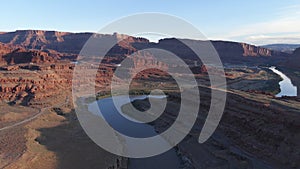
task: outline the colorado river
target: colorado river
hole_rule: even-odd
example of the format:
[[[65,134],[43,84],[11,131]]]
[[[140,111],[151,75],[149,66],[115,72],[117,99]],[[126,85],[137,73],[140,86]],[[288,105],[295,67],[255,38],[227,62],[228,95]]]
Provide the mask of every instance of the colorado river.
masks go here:
[[[88,110],[93,113],[97,113],[98,106],[101,110],[105,119],[115,130],[128,136],[142,138],[149,137],[157,135],[155,131],[153,126],[143,123],[138,123],[129,120],[119,113],[118,110],[114,104],[112,97],[108,98],[101,99],[88,105]],[[179,169],[180,165],[180,160],[176,153],[175,149],[172,149],[160,155],[152,157],[139,159],[129,159],[129,164],[128,168],[131,169],[161,169],[159,168],[168,169]],[[148,96],[135,96],[131,101],[138,99],[143,99]],[[123,96],[115,96],[122,100]],[[128,104],[125,100],[122,104]]]
[[[297,87],[293,85],[290,78],[289,78],[284,74],[280,71],[276,69],[277,68],[273,66],[268,69],[272,70],[275,73],[279,75],[283,80],[279,82],[281,92],[276,95],[277,97],[288,96],[297,96]]]

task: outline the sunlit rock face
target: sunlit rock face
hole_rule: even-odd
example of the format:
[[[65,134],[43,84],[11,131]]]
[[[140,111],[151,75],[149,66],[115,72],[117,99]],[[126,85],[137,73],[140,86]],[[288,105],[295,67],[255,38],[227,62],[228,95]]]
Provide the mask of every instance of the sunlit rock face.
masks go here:
[[[138,73],[133,68],[137,70],[148,67],[150,68],[154,67],[158,68],[150,71],[145,71],[137,75],[137,78],[141,77],[146,78],[156,75],[166,76],[166,71],[176,69],[176,71],[181,70],[175,64],[162,62],[159,57],[150,52],[143,52],[144,49],[154,48],[168,51],[179,57],[191,67],[196,69],[192,72],[205,73],[209,65],[203,66],[200,60],[191,49],[176,38],[162,39],[157,43],[153,43],[144,38],[130,36],[116,33],[112,34],[74,33],[50,31],[32,30],[23,30],[0,34],[0,61],[0,65],[5,72],[5,76],[0,77],[2,82],[1,86],[0,97],[10,101],[27,99],[23,102],[29,102],[29,100],[41,100],[41,99],[54,96],[60,90],[70,89],[72,82],[72,75],[74,67],[70,62],[76,60],[83,46],[89,38],[101,40],[109,40],[116,43],[102,59],[103,64],[101,70],[97,72],[96,81],[100,87],[105,86],[110,83],[114,70],[121,66],[121,62],[127,58],[132,62],[132,70],[126,70],[133,76]],[[224,63],[253,65],[272,64],[286,60],[287,54],[276,52],[263,48],[243,43],[220,41],[209,41],[215,49]],[[82,69],[94,70],[99,68],[90,64],[86,65],[82,65]],[[200,45],[208,41],[188,40],[191,44]],[[22,69],[30,70],[32,72],[23,75]],[[294,56],[299,55],[300,48],[295,52]],[[95,58],[99,57],[96,53],[92,53]],[[38,71],[39,75],[32,71]],[[196,63],[197,67],[193,67]],[[300,66],[296,63],[295,66]],[[22,85],[17,85],[22,82]]]

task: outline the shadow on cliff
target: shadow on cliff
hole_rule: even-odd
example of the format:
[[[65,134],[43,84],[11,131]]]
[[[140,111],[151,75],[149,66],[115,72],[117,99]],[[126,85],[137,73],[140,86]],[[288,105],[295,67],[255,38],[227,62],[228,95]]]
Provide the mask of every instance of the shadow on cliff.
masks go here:
[[[222,153],[224,148],[219,149],[212,148],[213,152],[208,151],[207,154],[215,154],[216,160],[220,158],[227,161],[226,164],[238,165],[231,157],[238,159],[243,158],[240,165],[244,165],[243,161],[247,161],[249,168],[256,168],[251,166],[255,164],[267,162],[272,166],[288,168],[292,168],[293,165],[300,166],[297,160],[297,152],[290,152],[289,150],[295,150],[299,148],[299,144],[294,143],[297,136],[300,119],[299,114],[292,112],[296,111],[289,106],[280,104],[275,100],[268,103],[264,103],[256,97],[251,99],[248,96],[241,94],[228,93],[226,108],[219,126],[215,134],[221,133],[229,138],[231,145],[227,145],[228,153],[223,156],[217,154]],[[35,140],[48,148],[48,150],[54,152],[58,158],[58,164],[57,168],[66,169],[86,168],[117,169],[121,162],[118,157],[109,153],[102,149],[92,142],[84,132],[79,123],[74,112],[62,113],[58,110],[55,110],[58,115],[65,117],[65,122],[61,125],[55,127],[39,129],[42,135]],[[210,104],[210,92],[208,88],[200,88],[201,102],[201,107],[199,115],[205,118]],[[206,144],[188,144],[190,136],[186,138],[188,146],[193,146],[190,150],[197,154],[202,151],[197,150],[205,150],[215,145],[214,140],[219,140],[214,138],[209,140]],[[203,126],[203,121],[200,119],[193,128],[191,137],[195,133],[199,133],[199,126]],[[233,146],[248,153],[242,153],[238,150],[232,150]],[[252,154],[255,158],[249,158],[245,159],[246,154]],[[215,165],[206,161],[207,167]],[[290,158],[286,159],[287,155]]]
[[[41,135],[34,140],[42,145],[46,146],[47,149],[55,153],[57,157],[57,169],[82,169],[86,168],[91,169],[119,169],[121,164],[120,157],[112,154],[102,149],[91,140],[85,133],[81,127],[76,117],[74,110],[70,112],[66,113],[60,112],[59,108],[55,110],[58,115],[65,117],[65,120],[62,125],[50,128],[45,128],[39,129]]]
[[[201,165],[204,168],[215,168],[218,162],[220,168],[298,168],[300,165],[297,161],[298,156],[296,152],[291,150],[299,148],[299,144],[295,144],[299,135],[298,131],[300,119],[299,114],[300,110],[290,107],[289,100],[295,98],[287,98],[286,104],[283,102],[278,102],[279,99],[267,99],[273,97],[262,94],[239,92],[239,94],[233,93],[227,93],[226,105],[222,119],[217,129],[211,138],[203,144],[198,144],[198,140],[199,134],[205,121],[209,109],[211,96],[207,88],[200,88],[201,101],[201,105],[198,117],[199,117],[190,134],[179,146],[182,150],[193,157],[194,163]]]

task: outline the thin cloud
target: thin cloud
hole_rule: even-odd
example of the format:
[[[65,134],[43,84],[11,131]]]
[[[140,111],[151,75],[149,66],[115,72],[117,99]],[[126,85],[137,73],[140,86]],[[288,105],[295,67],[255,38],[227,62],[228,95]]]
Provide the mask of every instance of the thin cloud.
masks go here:
[[[300,34],[289,34],[285,35],[282,35],[278,36],[274,35],[272,36],[264,35],[260,35],[250,36],[244,39],[248,42],[249,42],[260,45],[267,44],[285,43],[292,44],[300,44]]]
[[[265,21],[267,22],[256,23],[248,25],[243,26],[232,31],[221,39],[226,39],[244,41],[251,43],[258,44],[281,43],[300,43],[300,37],[299,39],[300,31],[300,5],[294,5],[290,6],[284,7],[279,10],[279,16],[275,20]]]

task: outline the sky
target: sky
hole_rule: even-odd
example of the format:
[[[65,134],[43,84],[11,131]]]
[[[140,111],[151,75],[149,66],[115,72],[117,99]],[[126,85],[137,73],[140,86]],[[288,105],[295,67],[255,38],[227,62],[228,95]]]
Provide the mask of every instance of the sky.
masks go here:
[[[188,1],[176,0],[112,0],[106,1],[72,0],[30,0],[3,0],[1,3],[1,17],[0,31],[4,32],[27,29],[50,30],[73,32],[97,32],[108,24],[116,20],[129,15],[147,12],[155,12],[173,15],[185,20],[193,25],[203,33],[208,39],[219,40],[225,40],[245,42],[257,45],[280,43],[287,43],[300,44],[300,0],[247,0],[249,1],[241,0],[192,0]]]

